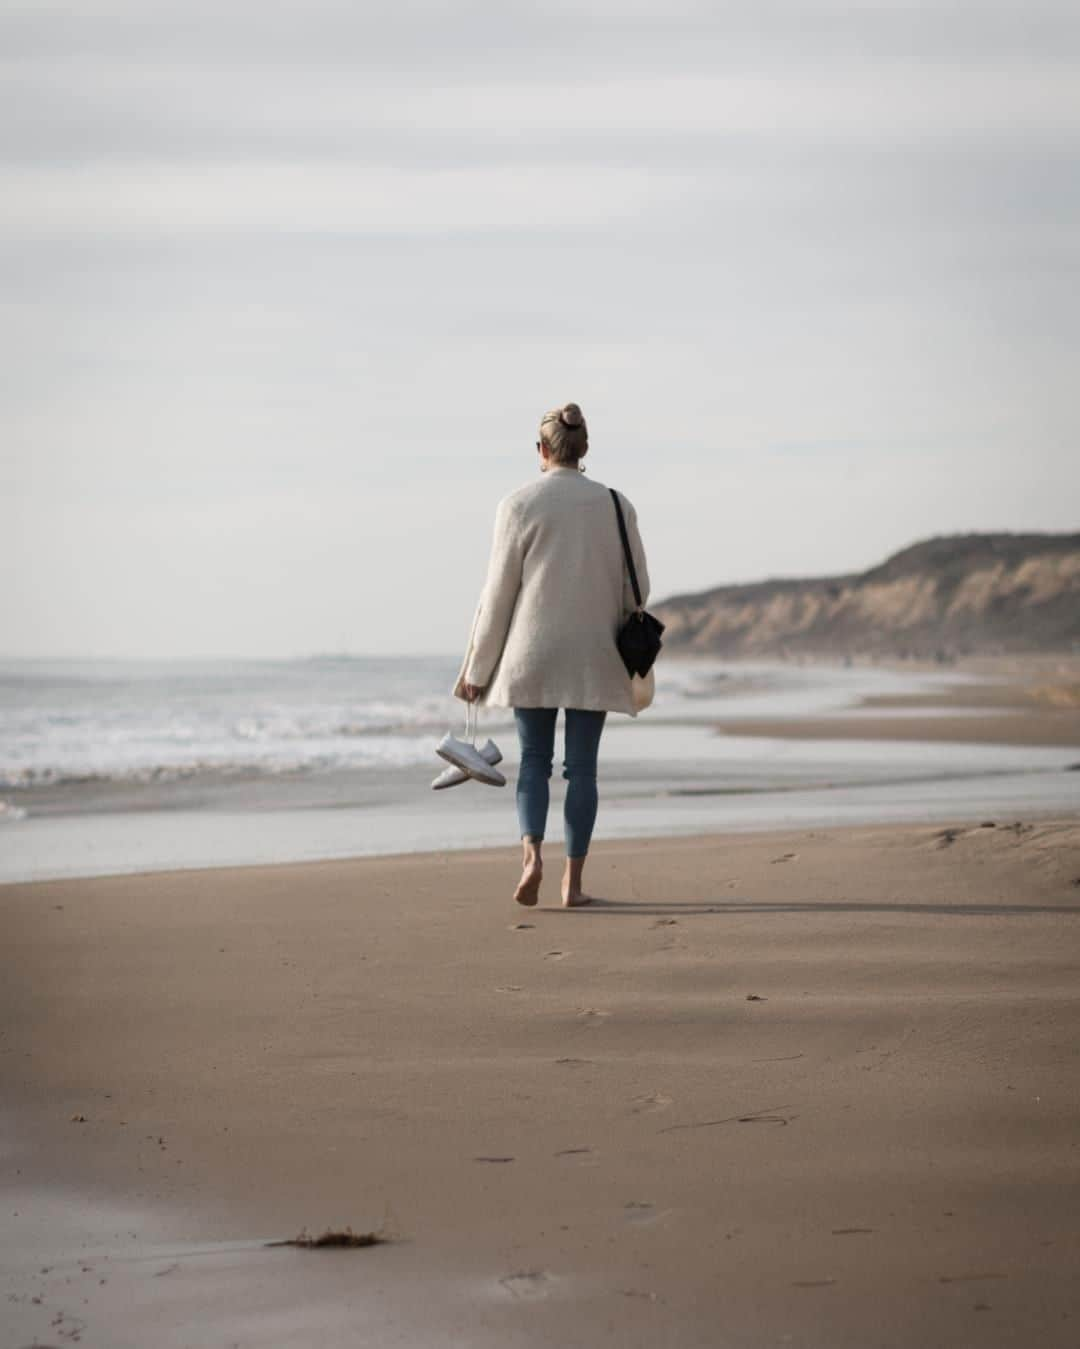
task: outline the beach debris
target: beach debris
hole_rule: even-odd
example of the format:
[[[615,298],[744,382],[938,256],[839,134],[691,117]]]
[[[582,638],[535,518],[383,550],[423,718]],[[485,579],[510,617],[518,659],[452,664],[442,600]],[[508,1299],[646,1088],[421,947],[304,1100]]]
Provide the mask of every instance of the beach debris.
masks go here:
[[[673,918],[657,918],[651,925],[651,927],[656,928],[666,926],[678,925],[678,920]]]
[[[512,1156],[508,1155],[504,1156],[492,1155],[481,1155],[471,1158],[474,1163],[502,1164],[511,1163],[516,1159]]]
[[[563,1149],[558,1151],[553,1155],[556,1157],[589,1154],[593,1151],[592,1146],[580,1146]]]
[[[947,828],[937,833],[934,837],[938,842],[938,848],[944,848],[950,846],[960,836],[961,830],[954,828]]]
[[[797,857],[797,853],[793,852],[790,852],[771,859],[772,864],[782,863],[793,860]]]
[[[305,1228],[295,1237],[290,1239],[266,1242],[266,1247],[293,1247],[305,1249],[364,1248],[382,1244],[387,1244],[390,1240],[383,1229],[362,1233],[355,1233],[350,1226],[339,1229],[328,1229],[316,1237],[310,1236]]]
[[[84,1123],[87,1122],[87,1118],[84,1114],[76,1113],[70,1117],[70,1122]]]
[[[561,1057],[554,1060],[557,1065],[576,1067],[590,1065],[593,1061],[585,1058]]]
[[[518,985],[508,985],[504,986],[496,986],[494,991],[498,993],[513,993],[522,991],[522,986]]]
[[[1080,762],[1078,762],[1067,765],[1065,771],[1070,772],[1080,772]]]
[[[836,1235],[841,1236],[845,1235],[868,1234],[872,1234],[874,1229],[863,1227],[851,1227],[847,1228],[832,1229],[832,1235]]]
[[[768,1000],[767,998],[756,994],[749,994],[745,996],[747,1001],[756,1002],[762,1002]]]
[[[991,829],[996,828],[996,822],[992,820],[981,822],[979,827],[983,829]]]
[[[547,959],[558,960],[565,959],[569,953],[561,950],[552,950],[545,953],[544,958]]]
[[[512,930],[518,931],[523,930],[533,930],[536,924],[521,922],[510,925]]]

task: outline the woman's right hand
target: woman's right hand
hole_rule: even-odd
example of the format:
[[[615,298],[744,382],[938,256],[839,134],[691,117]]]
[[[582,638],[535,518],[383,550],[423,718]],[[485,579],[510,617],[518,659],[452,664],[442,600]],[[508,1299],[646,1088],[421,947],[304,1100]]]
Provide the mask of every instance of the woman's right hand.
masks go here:
[[[471,703],[476,701],[482,692],[483,686],[477,686],[466,682],[462,685],[466,701]]]

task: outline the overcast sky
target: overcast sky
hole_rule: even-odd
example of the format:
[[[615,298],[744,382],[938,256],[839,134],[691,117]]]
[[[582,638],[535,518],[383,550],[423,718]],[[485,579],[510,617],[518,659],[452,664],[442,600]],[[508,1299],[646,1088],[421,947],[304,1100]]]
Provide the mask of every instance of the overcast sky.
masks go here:
[[[577,0],[573,3],[193,0],[0,0],[0,388],[0,552],[7,575],[0,604],[0,655],[289,655],[325,651],[462,651],[479,593],[497,498],[536,474],[536,425],[544,409],[575,398],[590,421],[589,471],[636,502],[658,597],[727,581],[862,569],[921,537],[953,531],[1080,528],[1077,374],[1080,364],[1080,12],[1074,3],[823,4],[816,0]]]

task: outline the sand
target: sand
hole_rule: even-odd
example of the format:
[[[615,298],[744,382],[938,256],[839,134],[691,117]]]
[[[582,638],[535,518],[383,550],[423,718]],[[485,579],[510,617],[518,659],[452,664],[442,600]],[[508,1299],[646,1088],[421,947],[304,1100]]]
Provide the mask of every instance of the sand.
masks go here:
[[[886,741],[976,743],[1042,747],[1080,747],[1080,660],[1075,655],[968,661],[963,668],[986,682],[944,685],[937,691],[910,695],[866,697],[850,714],[794,718],[744,718],[716,723],[720,733],[743,736],[807,740],[882,740]]]
[[[1,887],[0,1055],[5,1140],[0,1343],[103,1346],[472,1345],[766,1346],[1075,1346],[1080,1340],[1080,824],[1065,820],[1019,824],[881,828],[597,844],[586,879],[605,902],[573,913],[558,910],[556,854],[539,910],[513,907],[514,849]],[[368,1249],[311,1252],[262,1243],[344,1224],[395,1238]]]
[[[940,742],[1048,747],[1080,747],[1080,713],[1073,711],[1025,711],[1018,715],[981,715],[977,713],[961,717],[939,717],[932,714],[920,715],[905,711],[903,715],[869,714],[861,712],[856,716],[807,717],[796,720],[749,718],[717,723],[717,729],[725,734],[775,739]]]

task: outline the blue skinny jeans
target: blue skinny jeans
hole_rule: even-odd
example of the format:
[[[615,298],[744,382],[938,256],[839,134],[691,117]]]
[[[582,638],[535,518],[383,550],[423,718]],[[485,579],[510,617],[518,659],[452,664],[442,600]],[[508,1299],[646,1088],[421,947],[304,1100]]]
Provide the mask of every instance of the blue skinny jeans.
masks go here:
[[[597,764],[599,744],[606,716],[606,711],[573,709],[565,709],[565,752],[563,776],[568,782],[564,804],[566,855],[571,858],[584,858],[588,852],[598,807]],[[544,838],[549,804],[549,780],[552,772],[557,708],[515,708],[514,713],[520,744],[520,765],[516,789],[516,800],[521,836],[539,841]]]

